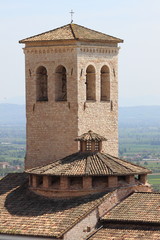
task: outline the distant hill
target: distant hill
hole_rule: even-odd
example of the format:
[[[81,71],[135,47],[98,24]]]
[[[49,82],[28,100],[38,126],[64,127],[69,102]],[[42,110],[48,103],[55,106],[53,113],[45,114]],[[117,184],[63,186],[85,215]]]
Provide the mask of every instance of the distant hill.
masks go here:
[[[122,127],[134,127],[139,126],[137,127],[144,126],[142,127],[149,126],[159,126],[160,128],[160,106],[140,106],[136,107],[120,107],[119,110],[119,126]],[[0,124],[3,125],[22,125],[20,124],[24,125],[25,123],[25,105],[7,104],[0,104]]]
[[[25,105],[8,104],[0,104],[0,124],[3,125],[24,125],[25,123]]]
[[[157,126],[155,127],[160,127],[160,106],[139,106],[137,107],[120,107],[119,110],[119,126],[122,127],[144,127],[152,127]]]

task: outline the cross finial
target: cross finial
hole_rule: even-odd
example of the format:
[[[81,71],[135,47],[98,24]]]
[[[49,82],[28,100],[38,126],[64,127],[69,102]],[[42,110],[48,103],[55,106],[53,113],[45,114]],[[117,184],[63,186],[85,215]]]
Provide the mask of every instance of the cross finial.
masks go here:
[[[70,13],[71,15],[71,24],[73,21],[73,15],[74,13],[72,9]]]

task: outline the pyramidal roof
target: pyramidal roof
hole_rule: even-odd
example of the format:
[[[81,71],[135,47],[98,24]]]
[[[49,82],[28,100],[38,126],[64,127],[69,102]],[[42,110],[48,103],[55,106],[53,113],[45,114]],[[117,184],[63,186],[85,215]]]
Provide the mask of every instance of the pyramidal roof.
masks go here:
[[[96,142],[103,141],[107,141],[107,139],[100,135],[95,133],[94,132],[90,130],[91,131],[87,131],[89,132],[83,134],[75,139],[75,141],[98,141]]]
[[[122,175],[143,174],[147,174],[151,172],[151,171],[145,168],[115,157],[111,156],[111,155],[99,152],[78,152],[64,158],[43,166],[37,167],[32,169],[26,170],[27,173],[34,174],[51,175],[62,176],[60,175],[69,176],[104,176],[115,175],[119,176]]]
[[[40,41],[51,41],[70,40],[80,40],[93,41],[97,41],[110,42],[119,43],[123,42],[123,40],[106,34],[92,30],[88,28],[75,24],[72,23],[43,33],[18,41],[21,43],[33,42]]]

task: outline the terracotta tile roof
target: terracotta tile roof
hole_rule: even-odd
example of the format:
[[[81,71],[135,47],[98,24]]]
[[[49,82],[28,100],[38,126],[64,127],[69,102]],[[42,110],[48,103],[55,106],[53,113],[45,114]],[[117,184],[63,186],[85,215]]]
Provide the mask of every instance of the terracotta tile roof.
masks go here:
[[[49,164],[31,169],[27,170],[26,172],[34,174],[52,175],[61,176],[59,175],[76,176],[93,176],[121,175],[142,174],[146,174],[151,172],[151,171],[145,168],[131,163],[112,156],[111,155],[98,152],[80,152],[73,154]]]
[[[134,193],[129,197],[119,204],[109,212],[102,218],[105,222],[110,222],[114,221],[114,222],[118,221],[125,222],[144,222],[155,223],[160,225],[160,193]]]
[[[136,239],[147,240],[160,240],[160,227],[150,226],[144,227],[146,226],[126,225],[122,225],[112,224],[114,225],[109,225],[99,230],[94,234],[88,238],[85,239],[88,240],[132,240]]]
[[[111,195],[105,193],[90,195],[83,197],[68,199],[49,199],[35,194],[28,189],[28,176],[25,174],[16,173],[18,174],[10,174],[8,175],[0,181],[0,234],[8,234],[41,236],[54,237],[58,238],[62,236],[66,231],[72,227],[97,206],[106,198]]]
[[[103,33],[95,31],[79,25],[75,24],[69,24],[59,28],[48,31],[41,34],[24,39],[18,42],[23,43],[39,41],[48,41],[67,40],[82,40],[95,41],[114,42],[116,43],[123,42],[123,40],[112,36],[107,35]]]
[[[99,135],[100,134],[94,133],[94,132],[90,130],[91,131],[87,131],[89,132],[83,134],[75,139],[77,141],[95,141],[99,142],[100,141],[104,141],[108,140],[104,137]]]

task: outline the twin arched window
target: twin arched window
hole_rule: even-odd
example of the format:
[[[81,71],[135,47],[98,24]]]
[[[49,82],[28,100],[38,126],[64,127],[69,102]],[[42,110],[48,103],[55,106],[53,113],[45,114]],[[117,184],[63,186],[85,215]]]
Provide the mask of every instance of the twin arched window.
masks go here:
[[[43,66],[39,66],[36,72],[36,97],[37,101],[48,101],[48,82],[47,69]],[[56,80],[55,83],[55,92],[56,100],[59,101],[67,101],[67,79],[66,68],[63,66],[61,65],[57,67],[55,75]]]
[[[107,67],[106,65],[101,68],[100,81],[100,97],[101,101],[106,101],[110,100],[110,74],[108,66]],[[95,69],[92,65],[89,65],[86,70],[86,100],[96,100],[96,92],[95,79],[96,81]]]

